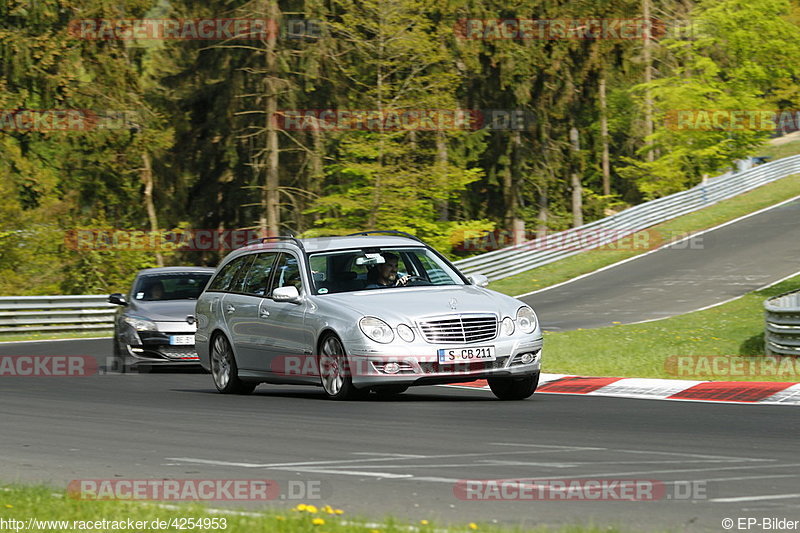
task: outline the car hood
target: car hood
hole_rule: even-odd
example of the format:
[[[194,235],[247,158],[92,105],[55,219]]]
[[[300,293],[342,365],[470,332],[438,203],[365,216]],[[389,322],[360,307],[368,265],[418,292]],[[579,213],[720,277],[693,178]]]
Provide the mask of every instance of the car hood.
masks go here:
[[[139,316],[154,321],[166,322],[167,321],[185,321],[187,315],[194,315],[196,300],[191,299],[181,300],[155,301],[149,302],[133,301],[126,311],[126,314]]]
[[[526,304],[511,297],[486,289],[475,286],[447,286],[443,287],[414,287],[379,289],[333,294],[320,296],[316,299],[320,306],[330,305],[334,308],[346,308],[357,314],[375,316],[387,321],[393,326],[402,322],[413,321],[427,316],[475,313],[488,313],[497,314],[501,320],[505,316],[515,316],[516,310]]]

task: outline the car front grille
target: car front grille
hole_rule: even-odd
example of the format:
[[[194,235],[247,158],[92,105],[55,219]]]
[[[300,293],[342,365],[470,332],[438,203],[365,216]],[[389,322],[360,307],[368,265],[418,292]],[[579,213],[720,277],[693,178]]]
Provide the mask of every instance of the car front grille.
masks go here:
[[[473,372],[496,370],[504,367],[507,357],[495,361],[491,361],[467,363],[455,364],[441,364],[437,362],[421,362],[420,365],[423,374],[457,374]]]
[[[200,360],[197,353],[193,346],[189,347],[183,347],[161,346],[158,351],[166,358],[176,360]]]
[[[418,324],[425,340],[430,343],[471,343],[492,340],[497,334],[498,324],[497,317],[493,315],[457,315],[445,318],[418,322]]]

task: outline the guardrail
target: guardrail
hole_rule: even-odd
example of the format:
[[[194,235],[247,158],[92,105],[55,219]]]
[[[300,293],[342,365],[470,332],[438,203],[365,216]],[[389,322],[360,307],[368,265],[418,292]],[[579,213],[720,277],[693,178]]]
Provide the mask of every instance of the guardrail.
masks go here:
[[[800,289],[768,299],[764,302],[765,314],[765,354],[770,355],[800,355]]]
[[[12,332],[17,333],[50,331],[90,330],[113,329],[114,313],[118,306],[108,303],[106,295],[77,295],[73,296],[38,296],[16,297],[0,297],[0,333]]]
[[[605,245],[657,224],[700,209],[771,182],[800,172],[800,155],[785,158],[734,174],[729,173],[709,180],[691,189],[634,206],[614,215],[574,228],[505,248],[484,253],[475,257],[459,260],[454,263],[466,274],[481,273],[493,280],[499,280],[592,249]],[[581,242],[580,250],[573,246],[558,246],[559,242]],[[580,237],[587,234],[597,236],[588,242]]]

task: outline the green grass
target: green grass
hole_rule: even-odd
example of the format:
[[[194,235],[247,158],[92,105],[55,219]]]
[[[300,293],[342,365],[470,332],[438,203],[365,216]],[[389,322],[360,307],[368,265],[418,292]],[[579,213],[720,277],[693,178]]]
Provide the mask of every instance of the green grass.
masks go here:
[[[197,504],[159,506],[156,502],[149,503],[124,501],[87,501],[55,496],[50,488],[42,487],[27,487],[16,485],[0,488],[0,518],[26,521],[30,518],[42,520],[81,521],[125,521],[129,519],[151,523],[155,520],[190,519],[217,519],[217,526],[182,530],[252,533],[260,532],[295,533],[307,532],[322,533],[406,533],[410,531],[427,532],[523,532],[593,533],[623,531],[612,527],[563,526],[553,529],[543,528],[520,528],[500,527],[489,524],[465,524],[445,526],[425,521],[410,523],[388,518],[377,525],[371,520],[349,517],[346,512],[342,514],[331,514],[332,509],[319,506],[313,510],[271,509],[255,512],[213,512],[207,507]],[[181,531],[177,528],[157,529],[147,527],[140,529],[113,529],[107,525],[105,529],[79,528],[83,531]],[[32,530],[51,531],[62,531],[58,526]],[[223,519],[226,523],[224,528],[220,527]]]
[[[800,195],[800,175],[795,175],[763,186],[749,192],[700,210],[654,226],[627,239],[622,240],[618,245],[613,244],[594,250],[590,250],[520,274],[490,283],[489,288],[510,295],[520,295],[559,283],[654,249],[680,236],[710,228],[793,197]]]
[[[647,323],[545,334],[545,347],[543,364],[545,372],[593,376],[689,379],[705,379],[719,381],[761,381],[800,382],[800,358],[787,357],[781,360],[785,365],[779,365],[774,375],[748,376],[738,375],[715,377],[706,374],[694,375],[681,375],[668,371],[668,362],[678,356],[718,356],[741,357],[752,363],[764,363],[763,354],[764,311],[762,302],[769,297],[800,288],[800,275],[769,288],[747,294],[736,300],[712,308]]]
[[[775,160],[794,155],[800,154],[800,140],[793,141],[781,144],[767,144],[761,149],[757,153],[758,156],[766,156],[770,157],[770,160]]]
[[[89,331],[67,332],[13,333],[0,333],[0,342],[21,341],[46,340],[55,339],[72,339],[102,337],[111,337],[114,331],[110,329],[108,330],[97,330]]]

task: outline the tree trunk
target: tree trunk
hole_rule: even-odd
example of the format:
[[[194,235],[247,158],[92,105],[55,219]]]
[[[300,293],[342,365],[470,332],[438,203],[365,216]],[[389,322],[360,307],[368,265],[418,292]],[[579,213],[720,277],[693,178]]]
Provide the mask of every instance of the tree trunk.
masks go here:
[[[152,161],[149,152],[142,152],[142,159],[143,165],[141,173],[141,178],[144,185],[144,201],[150,225],[150,231],[154,233],[159,231],[159,226],[153,198],[153,193],[154,183],[152,169]],[[157,266],[164,267],[163,255],[156,249],[155,254]]]
[[[611,193],[610,182],[609,140],[608,135],[607,105],[606,92],[606,73],[604,68],[600,71],[599,88],[600,122],[601,135],[602,157],[601,163],[602,165],[602,182],[603,194],[608,197]]]
[[[579,139],[579,132],[574,126],[570,131],[571,148],[573,153],[573,165],[575,169],[571,175],[572,203],[573,227],[578,227],[583,225],[582,203],[582,191],[583,191],[580,173],[579,158],[579,152],[580,148]]]
[[[436,165],[439,175],[439,179],[443,181],[447,180],[448,152],[447,141],[445,132],[441,131],[436,131]],[[437,219],[442,222],[449,220],[449,207],[447,198],[441,198],[436,201]]]
[[[272,30],[267,32],[267,38],[263,43],[265,47],[266,59],[265,98],[266,115],[265,136],[265,179],[261,201],[261,215],[259,224],[262,235],[267,236],[276,236],[280,233],[279,162],[278,134],[277,125],[273,119],[277,111],[278,102],[277,85],[277,56],[276,47],[277,31]],[[267,0],[264,5],[264,10],[267,20],[278,27],[280,13],[275,0]]]
[[[651,27],[650,0],[642,0],[642,7],[644,23],[643,48],[644,74],[644,83],[648,84],[653,80],[652,65],[652,50]],[[646,140],[645,143],[647,148],[646,157],[646,161],[653,162],[655,157],[655,153],[653,149],[653,143],[650,137],[654,133],[653,116],[653,104],[651,92],[649,87],[646,87],[644,97],[645,133]]]
[[[536,235],[538,239],[542,239],[546,238],[548,230],[547,224],[549,215],[549,202],[547,186],[546,182],[540,191],[538,199],[538,205],[537,224]]]

